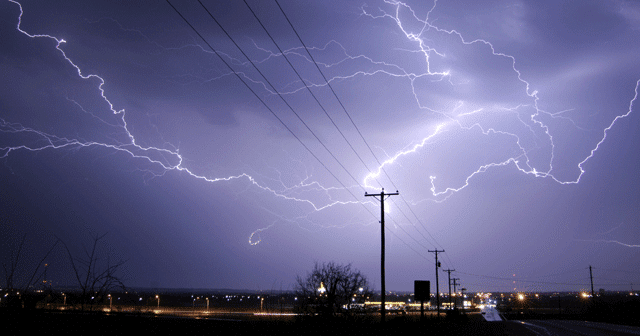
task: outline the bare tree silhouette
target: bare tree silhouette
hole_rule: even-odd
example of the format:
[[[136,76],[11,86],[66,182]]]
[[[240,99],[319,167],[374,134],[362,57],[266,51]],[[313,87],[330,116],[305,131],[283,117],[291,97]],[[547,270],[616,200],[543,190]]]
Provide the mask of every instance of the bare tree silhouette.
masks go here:
[[[298,276],[297,278],[296,291],[301,303],[301,308],[306,312],[318,312],[326,316],[332,316],[341,311],[346,313],[353,303],[363,301],[366,295],[370,295],[368,281],[360,271],[351,267],[351,264],[343,265],[332,262],[320,264],[316,262],[313,270],[304,277]],[[348,310],[341,310],[344,306]]]
[[[125,261],[120,261],[112,263],[108,255],[106,258],[100,258],[98,248],[100,242],[106,235],[106,233],[101,235],[96,235],[93,239],[93,243],[90,249],[84,248],[84,255],[81,257],[74,257],[72,253],[63,241],[63,245],[67,253],[76,279],[81,291],[80,296],[80,306],[83,311],[88,307],[92,310],[95,303],[105,300],[109,292],[117,288],[124,290],[125,286],[118,275],[118,272]]]
[[[17,308],[32,308],[32,303],[35,304],[35,301],[26,299],[31,297],[36,284],[43,279],[44,273],[41,269],[44,262],[60,241],[57,240],[35,266],[24,266],[27,267],[34,267],[29,277],[26,281],[19,281],[19,276],[22,272],[21,258],[27,235],[25,232],[16,250],[12,250],[9,263],[3,263],[3,268],[5,276],[5,289],[6,293],[4,305],[8,307]]]

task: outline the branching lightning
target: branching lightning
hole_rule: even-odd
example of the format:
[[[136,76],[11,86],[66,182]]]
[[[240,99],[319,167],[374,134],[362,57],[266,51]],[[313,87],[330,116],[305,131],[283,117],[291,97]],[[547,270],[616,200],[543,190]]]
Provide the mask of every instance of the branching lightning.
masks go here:
[[[385,3],[395,8],[393,14],[380,9],[381,14],[374,14],[362,7],[361,14],[374,20],[392,20],[407,40],[415,44],[418,49],[406,51],[412,53],[421,53],[424,57],[424,65],[427,70],[423,73],[413,73],[396,64],[375,60],[365,55],[352,56],[348,54],[345,47],[335,40],[320,48],[311,47],[310,50],[324,51],[333,43],[343,51],[344,59],[331,63],[318,63],[327,70],[348,61],[365,60],[368,64],[381,68],[371,71],[362,70],[331,77],[329,83],[364,76],[376,76],[380,75],[408,79],[417,107],[449,119],[448,125],[456,125],[459,129],[468,131],[474,128],[479,128],[484,135],[499,134],[512,138],[519,151],[518,155],[509,157],[501,161],[487,163],[479,166],[468,175],[461,185],[437,188],[435,182],[437,176],[430,176],[432,196],[436,202],[440,202],[470,185],[470,179],[494,167],[513,165],[518,171],[531,176],[551,179],[560,184],[578,184],[585,171],[583,165],[593,157],[600,146],[606,139],[606,134],[618,120],[625,118],[633,111],[633,104],[637,98],[640,79],[636,84],[634,97],[630,101],[628,111],[616,117],[604,131],[601,139],[586,157],[578,164],[579,174],[571,179],[562,179],[554,175],[555,144],[554,138],[547,125],[539,116],[544,115],[569,121],[577,129],[584,130],[572,118],[561,115],[569,111],[547,112],[538,107],[538,91],[532,90],[529,82],[523,78],[521,71],[516,66],[516,57],[497,51],[491,42],[481,39],[467,41],[457,30],[446,30],[438,27],[429,21],[429,15],[436,9],[436,0],[424,19],[420,19],[412,8],[403,2],[386,0]],[[419,90],[415,84],[417,79],[429,77],[434,81],[441,81],[445,79],[453,86],[462,81],[452,79],[458,75],[449,69],[435,70],[432,64],[432,57],[446,58],[447,54],[430,45],[429,39],[424,36],[427,32],[455,36],[463,46],[484,45],[488,47],[492,56],[509,60],[514,76],[523,86],[523,94],[529,97],[530,101],[513,107],[479,107],[471,111],[456,114],[455,110],[463,106],[464,102],[460,101],[452,111],[438,110],[432,108],[419,97]],[[545,135],[549,148],[549,160],[543,168],[531,163],[529,153],[532,148],[522,145],[520,137],[517,133],[484,126],[478,122],[469,124],[465,117],[496,109],[510,112],[516,115],[518,122],[530,132],[536,143],[540,141],[540,133]],[[434,132],[423,138],[410,148],[401,150],[392,155],[373,171],[364,177],[363,185],[370,188],[371,179],[379,178],[382,170],[386,166],[390,166],[407,155],[420,152],[430,140],[435,139],[449,129],[441,124],[436,127]],[[294,94],[308,87],[324,87],[327,83],[292,82],[281,92],[270,91],[270,94]],[[410,32],[400,17],[402,11],[407,11],[421,29],[417,32]],[[283,55],[256,45],[257,49],[267,53],[267,57],[260,62]],[[312,62],[297,47],[284,51],[285,54],[293,54]],[[533,108],[533,112],[529,114],[527,122],[517,110],[525,107]]]
[[[429,151],[437,146],[436,142],[448,135],[460,132],[478,131],[486,137],[497,136],[510,141],[511,151],[497,159],[491,158],[468,169],[464,178],[440,185],[435,182],[445,179],[441,175],[427,174],[431,193],[430,201],[442,202],[472,184],[473,178],[491,169],[510,166],[527,176],[551,179],[560,184],[578,184],[586,171],[584,166],[597,153],[613,126],[632,113],[640,85],[638,80],[627,110],[617,115],[603,131],[602,135],[586,157],[577,164],[578,174],[568,179],[556,176],[554,168],[557,153],[553,132],[544,118],[561,119],[570,123],[577,129],[586,130],[566,114],[569,110],[549,112],[539,107],[540,96],[518,68],[515,57],[498,51],[491,42],[483,39],[468,40],[458,31],[439,28],[430,18],[437,5],[435,0],[423,20],[408,4],[399,1],[383,0],[392,11],[379,10],[375,13],[362,6],[360,15],[363,19],[390,21],[400,36],[415,49],[399,51],[421,55],[420,73],[402,65],[361,54],[352,54],[339,41],[331,40],[321,47],[312,46],[307,48],[311,53],[328,53],[335,49],[339,50],[339,59],[323,63],[309,59],[303,47],[295,47],[277,53],[255,41],[254,49],[265,54],[263,58],[249,62],[234,59],[234,63],[248,68],[250,63],[262,64],[285,56],[294,56],[310,63],[316,63],[324,70],[338,69],[347,64],[360,62],[367,65],[348,70],[338,71],[325,82],[314,82],[308,79],[296,80],[276,89],[249,73],[236,70],[199,80],[216,81],[235,74],[260,87],[268,95],[294,95],[310,89],[322,88],[328,85],[358,78],[385,77],[405,81],[417,108],[425,112],[426,118],[437,120],[424,135],[410,141],[400,150],[382,149],[390,154],[371,172],[358,175],[364,187],[374,188],[373,180],[382,179],[384,171],[402,163],[408,164],[417,156],[429,156]],[[68,56],[63,47],[67,41],[47,34],[30,34],[21,28],[23,12],[21,4],[14,0],[8,0],[20,8],[16,30],[31,39],[48,39],[55,42],[55,49],[83,80],[96,80],[99,94],[111,113],[117,117],[118,124],[111,123],[91,113],[75,100],[66,98],[84,112],[89,114],[101,123],[119,130],[128,141],[99,142],[59,136],[51,132],[45,132],[0,118],[0,133],[19,135],[36,140],[31,143],[0,147],[0,158],[6,158],[14,152],[71,149],[75,150],[90,147],[102,147],[150,164],[153,168],[144,170],[154,178],[173,171],[184,173],[196,179],[211,183],[245,180],[253,187],[278,199],[298,203],[309,209],[306,215],[288,217],[263,209],[280,221],[298,223],[305,221],[310,213],[323,211],[333,207],[367,204],[364,200],[343,200],[334,195],[345,188],[326,186],[307,175],[292,185],[276,179],[279,188],[270,187],[263,181],[269,178],[243,172],[225,177],[214,177],[199,173],[188,167],[178,147],[168,143],[163,147],[143,146],[128,123],[125,109],[117,109],[107,97],[105,78],[94,74],[87,74]],[[438,106],[423,97],[422,81],[450,87],[460,87],[468,84],[468,79],[447,63],[454,55],[444,47],[433,41],[432,37],[449,38],[455,41],[460,48],[475,48],[491,57],[509,63],[513,81],[518,83],[520,92],[519,101],[500,104],[486,104],[458,100],[451,106]],[[498,118],[508,115],[520,131],[486,122],[488,118]],[[274,226],[276,221],[249,234],[249,244],[254,245],[261,241],[260,233]],[[325,194],[323,201],[314,201],[301,195],[310,190]],[[546,160],[533,159],[531,153],[543,149]],[[195,42],[189,46],[199,48],[202,53],[213,53]],[[639,247],[612,240],[600,240],[630,247]],[[231,55],[220,52],[231,60]],[[143,35],[140,31],[129,30]]]
[[[356,201],[342,201],[329,198],[326,202],[318,203],[306,198],[294,197],[296,192],[313,188],[328,193],[339,188],[325,187],[315,181],[307,182],[303,181],[297,185],[277,190],[260,183],[251,175],[244,173],[223,177],[212,177],[195,173],[184,164],[183,157],[174,145],[168,144],[168,148],[140,145],[127,123],[125,109],[117,110],[107,96],[104,87],[106,83],[103,77],[93,74],[84,74],[81,68],[64,52],[63,45],[67,42],[63,39],[45,34],[31,34],[20,28],[24,12],[21,4],[14,0],[7,0],[18,6],[20,12],[16,28],[19,32],[32,39],[49,39],[55,41],[55,48],[62,56],[68,65],[74,68],[78,76],[84,80],[96,79],[99,83],[97,87],[101,98],[108,106],[111,113],[119,117],[120,125],[114,125],[87,111],[77,102],[72,99],[66,98],[85,112],[106,125],[119,128],[126,136],[127,142],[116,141],[109,143],[94,141],[89,141],[59,136],[24,126],[18,123],[13,123],[0,118],[0,132],[32,137],[38,139],[31,145],[24,144],[13,146],[0,147],[0,158],[6,158],[13,152],[23,150],[34,152],[46,150],[77,149],[89,147],[101,147],[125,154],[133,158],[145,161],[153,166],[155,170],[143,169],[154,177],[161,176],[171,171],[177,171],[185,173],[196,179],[211,183],[232,181],[244,179],[256,188],[283,200],[304,203],[314,211],[321,211],[339,205],[348,205],[364,203]],[[257,230],[250,235],[250,243],[255,246],[261,239],[253,239],[255,235],[273,225]]]
[[[516,66],[516,61],[515,57],[497,51],[491,42],[481,39],[466,41],[462,35],[455,30],[448,30],[442,29],[429,22],[429,16],[436,7],[437,1],[434,1],[433,7],[429,10],[424,20],[420,19],[412,8],[401,1],[385,0],[384,2],[396,8],[394,13],[388,13],[381,9],[382,14],[373,14],[362,7],[362,15],[375,19],[389,19],[395,22],[408,41],[414,42],[418,49],[415,51],[423,54],[427,72],[421,75],[409,74],[405,72],[405,76],[410,79],[413,92],[417,105],[421,108],[444,116],[464,130],[469,130],[474,127],[480,128],[483,134],[499,133],[512,137],[520,150],[519,156],[510,157],[503,161],[488,163],[480,166],[465,179],[463,185],[459,187],[447,187],[442,191],[437,191],[435,183],[436,176],[430,176],[432,196],[442,196],[446,199],[450,195],[467,187],[474,176],[484,172],[491,168],[513,164],[520,172],[537,177],[550,178],[561,184],[578,184],[585,171],[583,167],[585,163],[593,157],[602,143],[606,140],[607,132],[620,120],[630,115],[633,110],[633,104],[637,99],[640,80],[636,81],[635,94],[629,104],[629,109],[624,113],[615,117],[609,126],[605,128],[601,139],[586,157],[578,165],[580,172],[573,180],[562,180],[553,175],[553,167],[555,147],[552,135],[547,125],[538,118],[542,113],[555,118],[560,117],[570,121],[577,128],[581,129],[571,118],[558,115],[567,111],[552,113],[546,112],[538,108],[538,92],[530,89],[530,83],[525,80]],[[493,56],[509,59],[512,65],[512,69],[518,81],[524,84],[524,91],[532,100],[529,104],[535,107],[535,112],[530,115],[531,125],[519,118],[520,122],[535,135],[532,124],[537,126],[545,134],[550,145],[550,160],[547,167],[540,170],[529,164],[528,150],[523,147],[517,134],[490,128],[486,129],[479,123],[475,123],[469,126],[464,124],[464,117],[482,112],[484,107],[465,113],[461,113],[454,117],[444,111],[438,111],[431,108],[420,100],[413,82],[421,76],[435,76],[448,77],[450,84],[456,75],[449,70],[432,70],[431,57],[435,56],[445,58],[445,53],[437,52],[437,48],[429,46],[429,40],[423,36],[429,30],[444,34],[457,36],[463,45],[483,44],[489,47]],[[384,162],[383,166],[392,164],[399,158],[422,149],[426,141],[435,137],[445,130],[441,125],[436,128],[435,133],[423,138],[420,144],[407,151],[401,151]],[[411,17],[423,27],[419,32],[408,31],[400,17],[401,10],[409,11]],[[367,180],[372,175],[368,175],[365,179],[365,185]]]

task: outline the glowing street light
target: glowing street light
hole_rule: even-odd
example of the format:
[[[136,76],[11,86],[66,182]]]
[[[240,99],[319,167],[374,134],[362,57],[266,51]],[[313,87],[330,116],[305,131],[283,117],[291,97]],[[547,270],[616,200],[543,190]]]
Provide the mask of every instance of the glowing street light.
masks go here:
[[[320,291],[320,295],[324,294],[326,291],[326,287],[325,289],[324,285],[322,281],[321,284],[319,288],[318,289],[319,293]]]

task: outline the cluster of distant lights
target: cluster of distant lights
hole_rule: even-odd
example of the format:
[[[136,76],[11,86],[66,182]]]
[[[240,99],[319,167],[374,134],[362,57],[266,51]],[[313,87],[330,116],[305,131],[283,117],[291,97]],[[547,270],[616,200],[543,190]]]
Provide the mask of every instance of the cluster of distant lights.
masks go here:
[[[537,293],[532,295],[528,295],[524,293],[517,293],[516,297],[519,301],[523,301],[530,297],[535,297],[537,300],[540,296],[541,295]],[[591,293],[584,291],[578,293],[577,296],[586,299],[591,298],[593,297]],[[629,296],[640,296],[639,292],[629,292]],[[549,297],[553,297],[553,294],[552,296]]]
[[[492,298],[494,294],[480,292],[473,295],[481,301],[477,306],[481,310],[488,308],[495,308],[497,304],[497,300]],[[421,305],[412,301],[412,299],[408,299],[407,302],[400,301],[396,302],[387,302],[386,306],[390,309],[399,309],[402,307],[410,307],[414,308]],[[532,298],[539,299],[540,293],[530,293],[530,294],[519,292],[521,293],[511,293],[506,295],[509,299],[514,298],[521,302],[525,301]],[[299,314],[294,313],[276,312],[256,312],[251,315],[260,316],[294,316]],[[220,297],[228,302],[235,299],[243,300],[244,299],[251,299],[252,295],[225,295]],[[381,302],[367,301],[363,304],[352,304],[353,307],[377,306],[381,305]],[[152,311],[156,314],[161,314],[166,311],[159,309],[160,305],[160,296],[157,294],[151,298],[157,300],[158,308]],[[580,291],[576,296],[583,299],[588,299],[593,296],[587,291]],[[209,301],[209,296],[200,296],[190,295],[194,302],[201,299]],[[640,296],[640,292],[628,292],[630,296]],[[264,300],[264,296],[258,295],[252,297],[258,300]],[[463,306],[472,306],[471,302],[465,301]],[[106,307],[102,310],[106,312],[111,312],[111,307],[107,308]],[[205,312],[200,312],[207,315],[213,313],[207,309]],[[2,298],[7,298],[10,293],[6,291]],[[65,297],[65,305],[66,307],[66,293],[62,292],[60,294]],[[211,295],[211,298],[218,300],[219,296]],[[501,298],[505,299],[505,293],[500,293]],[[107,297],[111,300],[113,295],[108,293]],[[139,296],[138,301],[141,302],[145,299]],[[15,295],[20,295],[20,291],[16,291]],[[93,295],[90,300],[96,300]],[[426,306],[432,306],[429,301]],[[65,307],[58,308],[64,311]],[[465,294],[463,298],[469,298]],[[298,301],[297,296],[293,300]],[[42,290],[38,290],[35,292],[42,292]],[[447,293],[440,293],[443,296]],[[430,297],[434,297],[433,293]],[[120,300],[119,296],[116,300]],[[346,306],[344,308],[351,308]]]

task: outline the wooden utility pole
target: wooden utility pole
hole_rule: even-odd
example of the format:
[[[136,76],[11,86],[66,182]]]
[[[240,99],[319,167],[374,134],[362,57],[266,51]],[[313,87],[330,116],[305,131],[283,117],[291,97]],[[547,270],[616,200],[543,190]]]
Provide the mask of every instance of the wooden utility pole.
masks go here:
[[[440,263],[438,261],[438,253],[445,252],[444,250],[439,250],[435,249],[437,250],[428,250],[428,252],[433,253],[435,253],[435,262],[436,282],[436,300],[437,312],[439,318],[440,316],[440,302],[439,293],[438,268],[440,267]]]
[[[448,273],[448,280],[449,288],[448,286],[449,294],[449,307],[451,310],[451,303],[452,305],[451,296],[451,276],[450,278],[451,272],[454,272],[455,270],[448,269],[446,270],[442,270]]]
[[[454,310],[457,306],[457,303],[458,299],[457,295],[456,286],[460,285],[461,284],[457,281],[461,280],[458,278],[454,278],[450,279],[453,281],[453,292],[456,297],[453,302]]]
[[[592,266],[589,266],[590,275],[591,289],[592,299],[595,300],[594,286],[593,283]]]
[[[390,197],[388,196],[399,195],[398,190],[394,193],[385,193],[383,187],[380,194],[369,194],[365,191],[365,197],[374,197],[380,201],[381,205],[381,221],[380,219],[381,227],[381,322],[384,323],[385,321],[386,309],[385,305],[386,305],[385,297],[386,293],[385,284],[385,237],[384,214],[384,204],[385,196]]]

